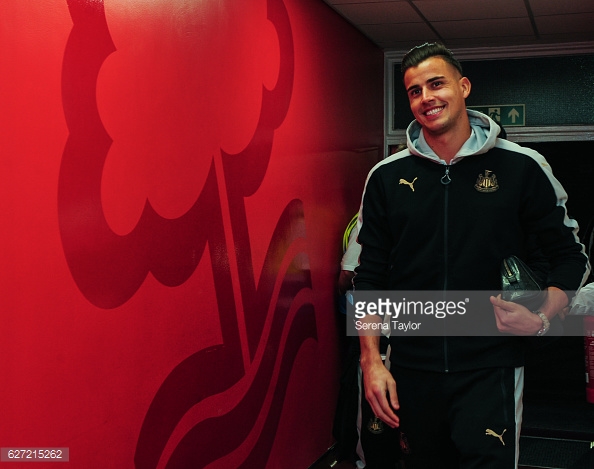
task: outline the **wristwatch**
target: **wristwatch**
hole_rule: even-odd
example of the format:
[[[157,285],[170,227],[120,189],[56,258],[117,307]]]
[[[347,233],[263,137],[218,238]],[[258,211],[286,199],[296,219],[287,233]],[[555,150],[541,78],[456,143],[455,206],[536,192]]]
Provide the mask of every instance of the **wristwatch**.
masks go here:
[[[542,325],[541,329],[535,335],[539,337],[545,335],[548,331],[550,327],[550,323],[547,317],[539,310],[535,310],[537,311],[533,311],[533,313],[538,315],[542,321]]]

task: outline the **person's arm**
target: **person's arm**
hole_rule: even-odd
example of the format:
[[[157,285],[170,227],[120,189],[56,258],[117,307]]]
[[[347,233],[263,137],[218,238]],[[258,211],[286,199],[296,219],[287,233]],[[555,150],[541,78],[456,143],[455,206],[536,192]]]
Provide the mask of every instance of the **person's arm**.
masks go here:
[[[546,287],[555,287],[566,292],[570,302],[574,294],[582,285],[590,273],[590,267],[585,251],[585,247],[581,244],[578,234],[579,227],[577,221],[569,217],[566,206],[568,199],[567,194],[561,184],[554,176],[545,158],[534,151],[531,155],[534,160],[525,184],[526,194],[522,217],[525,221],[525,228],[531,240],[535,240],[547,260],[549,269],[546,281]]]
[[[353,287],[352,280],[356,272],[349,270],[341,270],[338,281],[338,290],[340,295],[344,295],[347,291],[352,290]]]
[[[356,274],[353,280],[356,290],[388,290],[388,281],[391,253],[394,241],[391,233],[387,214],[388,210],[383,181],[376,172],[372,172],[366,183],[359,218],[359,227],[358,241],[361,246],[361,252],[359,258],[359,264],[355,270]]]
[[[392,241],[387,221],[385,201],[382,185],[377,176],[372,170],[366,182],[359,219],[359,228],[358,241],[361,246],[360,261],[353,280],[356,290],[385,290],[387,286],[387,276]],[[365,391],[365,397],[369,403],[375,415],[392,428],[399,426],[399,419],[395,412],[399,409],[399,404],[396,387],[396,383],[391,373],[384,365],[379,349],[380,337],[375,335],[365,335],[360,331],[360,343],[361,349],[360,364],[363,376]],[[378,316],[371,316],[367,315],[366,320],[371,321],[379,321]]]
[[[550,167],[542,155],[535,152],[528,152],[537,163],[538,171],[532,162],[530,174],[525,183],[526,203],[523,212],[528,234],[528,244],[543,254],[547,264],[547,298],[538,311],[545,315],[549,321],[566,308],[571,300],[570,296],[579,288],[589,273],[589,263],[577,234],[578,226],[576,221],[568,217],[566,207],[567,195],[560,183],[553,175]],[[498,330],[516,335],[536,335],[543,327],[543,319],[523,306],[503,300],[499,297],[491,297]]]
[[[359,257],[361,250],[361,246],[357,243],[358,228],[356,225],[351,231],[346,249],[341,260],[341,270],[338,281],[338,286],[339,294],[343,295],[348,291],[353,289],[353,285],[352,280],[355,275],[354,271],[359,262]]]
[[[395,412],[399,407],[398,399],[396,389],[396,383],[391,374],[384,365],[379,349],[380,336],[360,336],[361,352],[361,356],[360,363],[364,380],[365,396],[371,407],[375,415],[391,427],[394,428],[399,426],[399,419]]]

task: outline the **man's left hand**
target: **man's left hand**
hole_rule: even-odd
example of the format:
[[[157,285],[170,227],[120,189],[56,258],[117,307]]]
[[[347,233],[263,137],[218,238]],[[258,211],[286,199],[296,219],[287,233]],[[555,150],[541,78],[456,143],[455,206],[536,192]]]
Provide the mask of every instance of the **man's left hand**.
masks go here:
[[[497,327],[500,332],[509,333],[514,335],[525,336],[535,335],[542,328],[542,321],[540,317],[521,305],[501,299],[501,294],[496,297],[491,296],[490,300],[493,305]]]
[[[501,294],[496,297],[491,296],[490,300],[493,305],[498,331],[522,336],[535,335],[542,327],[542,320],[538,315],[534,314],[526,308],[518,304],[501,299]],[[539,309],[550,321],[556,315],[561,311],[568,306],[569,300],[567,295],[563,290],[550,285],[547,289],[547,294],[546,299]]]

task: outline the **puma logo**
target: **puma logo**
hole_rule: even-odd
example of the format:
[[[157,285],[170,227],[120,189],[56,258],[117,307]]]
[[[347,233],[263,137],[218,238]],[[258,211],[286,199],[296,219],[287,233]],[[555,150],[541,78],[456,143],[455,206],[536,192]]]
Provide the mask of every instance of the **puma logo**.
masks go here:
[[[417,177],[415,177],[412,182],[409,182],[404,179],[400,179],[399,184],[405,184],[409,186],[414,193],[415,190],[413,186],[413,185],[417,179]]]
[[[503,436],[506,431],[506,429],[505,428],[501,434],[502,435],[497,434],[497,433],[490,429],[486,429],[486,435],[493,436],[497,438],[501,441],[502,445],[505,446],[505,442],[503,440]]]

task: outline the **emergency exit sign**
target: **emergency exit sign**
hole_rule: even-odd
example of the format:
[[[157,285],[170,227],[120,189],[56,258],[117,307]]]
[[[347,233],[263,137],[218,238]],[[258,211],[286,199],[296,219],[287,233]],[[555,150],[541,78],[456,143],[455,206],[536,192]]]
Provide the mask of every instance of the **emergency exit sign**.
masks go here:
[[[514,105],[500,105],[478,106],[468,106],[468,108],[484,113],[500,124],[504,127],[517,126],[525,126],[525,104],[516,104]]]

